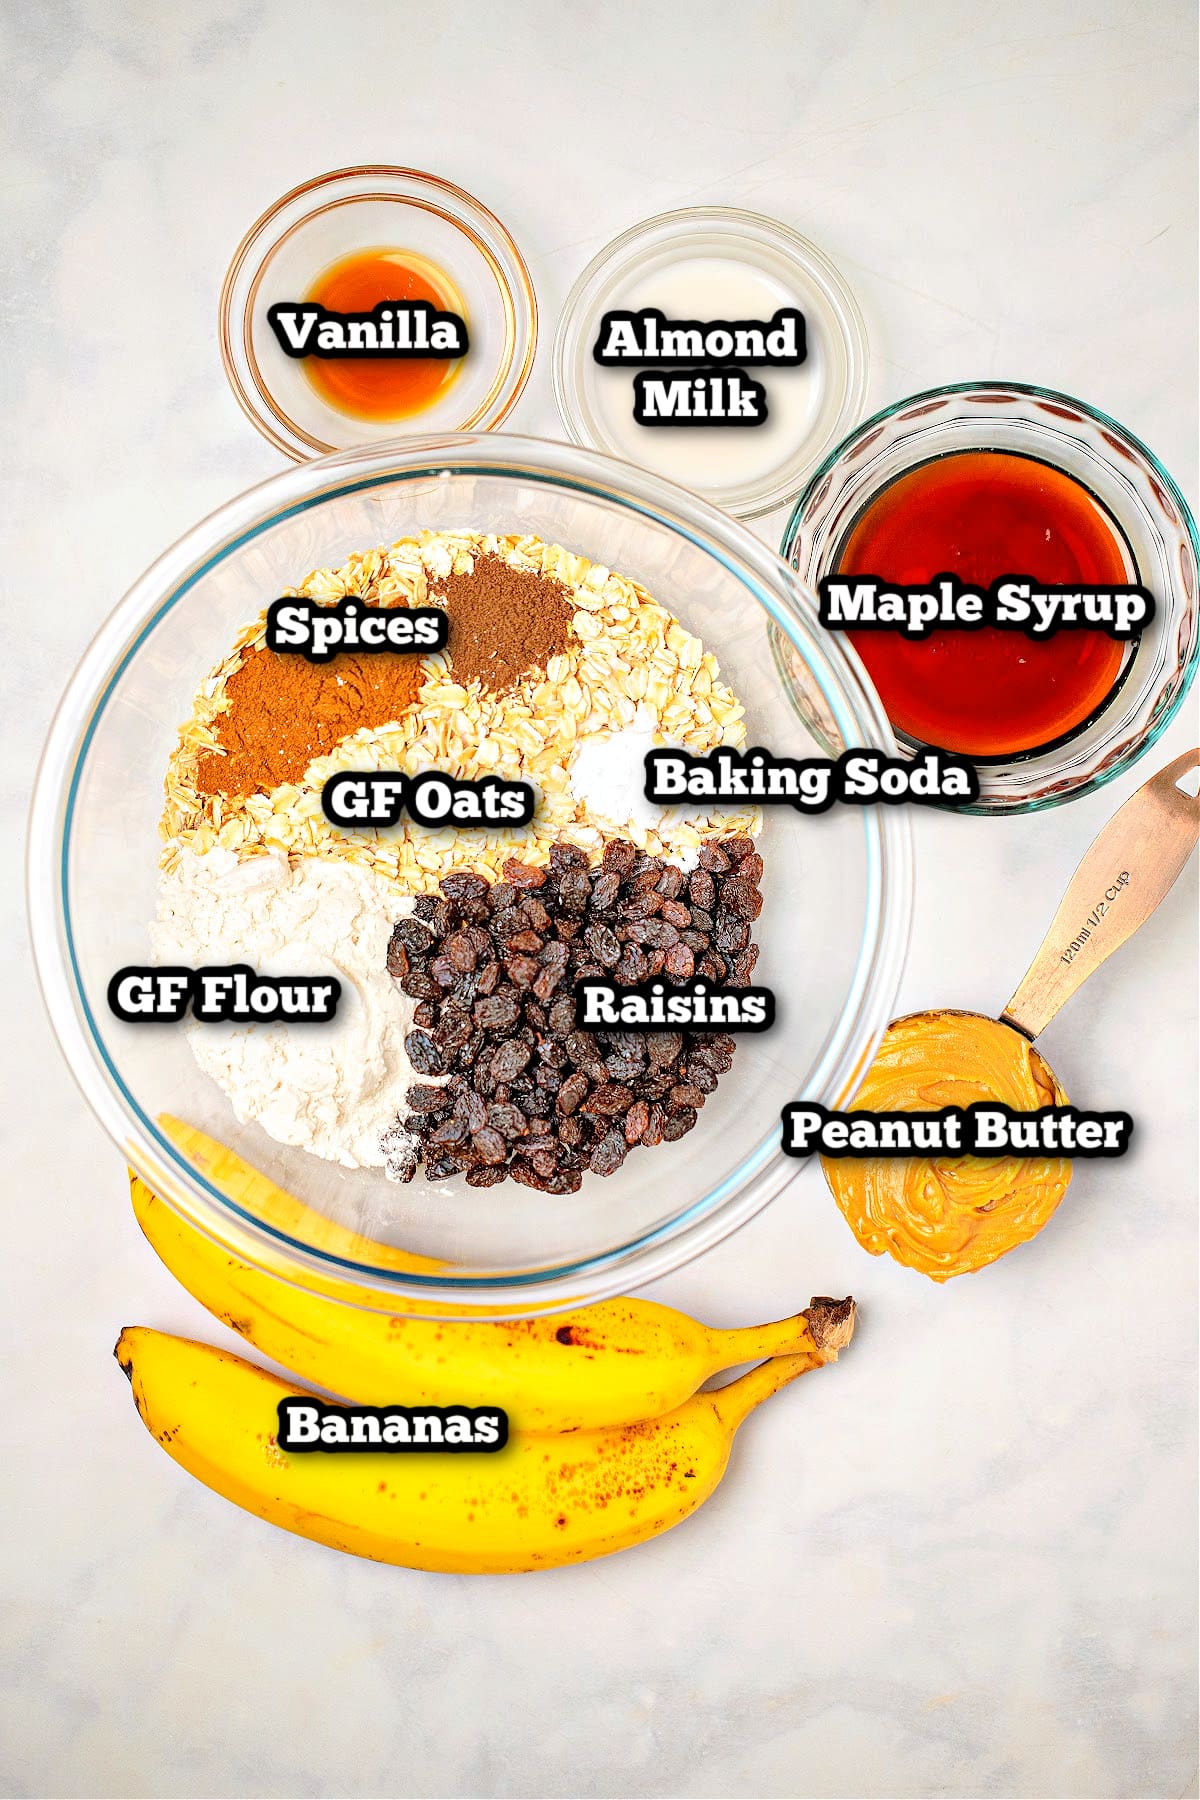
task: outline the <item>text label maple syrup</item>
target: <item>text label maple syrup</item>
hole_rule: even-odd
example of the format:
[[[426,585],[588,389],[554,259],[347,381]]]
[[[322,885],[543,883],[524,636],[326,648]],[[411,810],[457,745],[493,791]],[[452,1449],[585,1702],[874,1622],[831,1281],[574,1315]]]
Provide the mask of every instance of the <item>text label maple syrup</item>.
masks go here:
[[[916,586],[948,573],[976,589],[1018,570],[1049,586],[1115,587],[1137,580],[1129,550],[1109,513],[1080,481],[1030,456],[991,450],[955,452],[908,470],[880,492],[852,525],[838,560],[839,575],[876,575],[897,586]],[[1043,748],[1078,731],[1106,702],[1119,681],[1128,646],[1099,629],[1062,632],[1041,640],[987,626],[974,631],[938,630],[917,642],[890,631],[849,631],[894,726],[909,739],[968,755],[1002,757]]]

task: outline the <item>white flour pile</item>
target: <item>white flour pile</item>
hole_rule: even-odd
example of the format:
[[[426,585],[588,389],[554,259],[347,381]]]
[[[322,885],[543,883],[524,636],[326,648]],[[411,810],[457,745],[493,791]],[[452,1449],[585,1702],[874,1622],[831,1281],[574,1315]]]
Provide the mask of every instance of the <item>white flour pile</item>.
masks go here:
[[[411,910],[411,901],[383,878],[347,860],[302,859],[292,868],[281,851],[244,859],[217,848],[203,855],[185,854],[160,884],[157,919],[149,930],[155,960],[189,966],[244,963],[267,975],[337,975],[343,991],[332,1023],[251,1024],[187,1023],[196,1062],[226,1092],[240,1121],[259,1123],[274,1139],[352,1168],[403,1164],[410,1139],[394,1124],[416,1076],[403,1047],[415,1006],[386,971],[387,948],[394,920]],[[380,1139],[387,1132],[387,1159]]]

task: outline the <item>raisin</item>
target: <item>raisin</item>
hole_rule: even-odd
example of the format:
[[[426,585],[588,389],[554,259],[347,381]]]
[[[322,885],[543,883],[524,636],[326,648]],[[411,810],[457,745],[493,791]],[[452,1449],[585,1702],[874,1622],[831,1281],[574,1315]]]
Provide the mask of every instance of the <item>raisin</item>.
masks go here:
[[[713,908],[716,898],[716,885],[711,874],[701,867],[691,874],[688,884],[689,897],[694,905],[709,910]]]
[[[548,935],[554,924],[554,918],[537,896],[532,894],[525,896],[521,904],[521,911],[533,930],[543,936]]]
[[[532,1052],[528,1046],[516,1039],[511,1039],[500,1044],[494,1054],[492,1062],[492,1071],[497,1082],[510,1082],[523,1072],[530,1060]]]
[[[449,1101],[445,1087],[417,1084],[408,1089],[406,1099],[412,1112],[419,1115],[440,1112],[448,1107]]]
[[[476,1001],[473,1011],[475,1022],[481,1029],[495,1031],[506,1030],[517,1023],[521,1011],[519,999],[512,990],[504,990]]]
[[[447,1056],[462,1048],[469,1040],[472,1032],[471,1015],[455,1002],[448,1002],[443,1008],[439,1024],[434,1035],[434,1040],[442,1056]]]
[[[433,933],[415,918],[407,917],[399,920],[393,929],[392,941],[400,944],[412,955],[428,955],[432,952],[435,941]]]
[[[492,920],[492,931],[494,936],[505,939],[527,929],[528,922],[519,907],[514,906],[497,913]]]
[[[605,846],[602,859],[602,869],[605,874],[615,874],[619,880],[629,876],[637,860],[637,851],[632,844],[624,840],[610,840]]]
[[[441,1073],[443,1066],[443,1058],[433,1039],[425,1031],[413,1030],[405,1038],[405,1050],[415,1072],[422,1074]]]
[[[506,882],[517,889],[531,889],[543,886],[547,877],[545,869],[529,865],[515,858],[510,858],[504,863],[503,873]]]
[[[438,988],[445,990],[452,989],[458,977],[458,973],[448,957],[441,956],[434,959],[429,966],[429,972]]]
[[[641,1135],[640,1142],[643,1147],[655,1147],[663,1141],[664,1111],[658,1103],[652,1103],[649,1107],[647,1123]]]
[[[461,930],[447,937],[445,944],[445,954],[456,969],[462,973],[469,974],[474,972],[478,959],[477,953],[472,937],[468,932]]]
[[[471,1140],[472,1146],[485,1164],[497,1165],[506,1161],[509,1155],[508,1146],[504,1138],[498,1130],[489,1125],[473,1135]]]
[[[528,1121],[525,1114],[516,1106],[507,1102],[495,1102],[487,1108],[487,1124],[508,1139],[515,1139],[525,1135],[528,1129]]]
[[[683,1035],[676,1032],[651,1032],[646,1035],[646,1051],[648,1059],[652,1066],[663,1066],[675,1063],[683,1052]]]
[[[450,1155],[425,1161],[425,1173],[430,1180],[437,1181],[445,1179],[460,1172],[460,1162],[456,1156]]]
[[[557,1037],[564,1037],[574,1029],[576,1017],[575,1001],[570,996],[563,996],[553,1002],[549,1010],[548,1021],[549,1030]]]
[[[409,954],[402,942],[393,933],[388,946],[386,958],[387,973],[394,979],[398,980],[408,974],[411,966]]]
[[[442,892],[447,899],[458,903],[481,899],[489,892],[490,884],[484,877],[469,871],[454,871],[442,878],[441,884]]]
[[[465,1123],[454,1115],[438,1124],[430,1134],[427,1141],[430,1145],[440,1148],[450,1147],[461,1143],[467,1134]]]
[[[712,874],[723,873],[730,868],[730,858],[713,843],[709,842],[702,845],[698,854],[699,868]]]
[[[562,908],[569,914],[582,914],[590,897],[590,884],[586,875],[580,870],[572,869],[562,877],[559,887],[559,897]]]
[[[634,921],[628,928],[627,935],[629,939],[643,946],[665,950],[679,941],[679,933],[674,926],[659,918],[648,918],[643,920]]]
[[[507,1170],[503,1167],[484,1163],[469,1169],[466,1174],[466,1181],[469,1186],[477,1188],[489,1187],[507,1179]]]
[[[669,1094],[669,1105],[674,1110],[686,1108],[699,1109],[704,1103],[704,1093],[695,1085],[685,1082],[672,1087]]]
[[[584,934],[584,940],[589,951],[598,963],[607,968],[611,968],[619,962],[621,955],[621,945],[614,932],[606,925],[599,923],[587,928]]]
[[[664,1142],[674,1142],[686,1135],[697,1123],[697,1112],[688,1106],[678,1110],[668,1111],[664,1118],[662,1130]]]
[[[620,891],[620,877],[613,871],[607,870],[595,879],[592,886],[592,910],[606,911],[615,903]]]
[[[732,985],[741,987],[749,985],[759,954],[758,947],[752,944],[735,957],[732,971],[729,978]]]
[[[616,1172],[624,1161],[629,1149],[622,1130],[615,1128],[607,1132],[592,1149],[588,1165],[595,1174],[602,1176],[608,1176]]]
[[[695,960],[693,950],[681,941],[666,950],[664,960],[664,968],[666,973],[676,980],[686,980],[694,974]]]
[[[500,980],[502,971],[500,963],[495,960],[486,964],[477,974],[475,981],[476,997],[491,995],[494,992]]]
[[[613,1117],[623,1114],[633,1102],[634,1094],[629,1087],[619,1083],[606,1082],[595,1089],[583,1104],[583,1111],[590,1114]]]
[[[437,984],[427,973],[412,968],[399,982],[403,992],[413,998],[424,1001],[432,1001],[440,995]]]
[[[589,1088],[588,1080],[583,1074],[576,1072],[566,1078],[559,1090],[556,1100],[556,1109],[565,1119],[576,1110],[587,1095]]]
[[[482,1130],[489,1122],[488,1106],[482,1096],[472,1087],[467,1087],[456,1102],[456,1110],[462,1118],[468,1132],[473,1135]]]
[[[647,978],[647,959],[636,945],[626,944],[621,957],[613,972],[618,982],[624,985],[635,985]]]
[[[540,972],[540,965],[532,956],[521,954],[505,957],[504,968],[510,980],[519,988],[526,989],[532,986]]]
[[[722,891],[722,899],[725,906],[741,920],[752,920],[757,918],[761,912],[763,902],[761,893],[753,882],[737,877],[727,882]]]
[[[633,1145],[641,1140],[649,1121],[649,1105],[643,1100],[638,1100],[630,1107],[624,1118],[624,1135],[627,1143]]]
[[[608,1057],[605,1064],[608,1074],[615,1083],[628,1083],[637,1079],[643,1071],[644,1063],[643,1059],[636,1059],[624,1053],[616,1053]]]
[[[623,903],[619,909],[621,921],[632,921],[646,919],[661,912],[664,903],[660,895],[651,890]]]

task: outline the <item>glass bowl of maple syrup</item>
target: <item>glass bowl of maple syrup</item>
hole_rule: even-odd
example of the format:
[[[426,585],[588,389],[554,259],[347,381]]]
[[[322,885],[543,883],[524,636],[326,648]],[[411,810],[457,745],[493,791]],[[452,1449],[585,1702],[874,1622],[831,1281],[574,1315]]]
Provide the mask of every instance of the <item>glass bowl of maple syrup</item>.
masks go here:
[[[332,171],[287,192],[252,225],[234,254],[220,294],[219,335],[225,371],[241,408],[269,441],[295,461],[363,446],[411,432],[496,429],[513,409],[532,370],[537,338],[537,303],[530,275],[516,244],[502,222],[474,196],[428,172],[376,165]],[[342,358],[289,354],[269,317],[271,308],[317,305],[336,315],[366,314],[391,302],[417,302],[464,321],[469,347],[461,358],[373,356]]]
[[[854,430],[818,469],[797,501],[784,536],[781,553],[813,590],[824,577],[871,574],[897,586],[921,586],[949,573],[974,588],[1020,573],[1045,586],[1085,589],[1138,583],[1155,597],[1154,617],[1125,643],[1098,629],[1060,631],[1045,640],[1006,630],[936,631],[919,642],[879,629],[846,633],[880,695],[903,750],[933,745],[962,754],[977,766],[981,796],[968,810],[985,813],[1037,810],[1092,791],[1126,770],[1161,734],[1186,696],[1200,653],[1196,523],[1175,483],[1146,447],[1116,421],[1071,397],[1020,383],[969,383],[924,392],[879,413]]]

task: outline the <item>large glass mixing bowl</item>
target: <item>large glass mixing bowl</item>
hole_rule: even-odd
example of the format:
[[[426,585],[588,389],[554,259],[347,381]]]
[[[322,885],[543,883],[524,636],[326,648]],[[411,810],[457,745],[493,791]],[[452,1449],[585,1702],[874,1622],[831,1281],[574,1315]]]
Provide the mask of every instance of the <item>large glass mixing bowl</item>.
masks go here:
[[[911,873],[908,822],[897,808],[837,808],[817,817],[770,809],[760,847],[765,858],[758,980],[776,989],[779,1019],[771,1032],[743,1037],[735,1061],[685,1140],[632,1155],[614,1178],[587,1177],[579,1194],[554,1198],[511,1183],[480,1191],[455,1182],[391,1184],[381,1171],[347,1170],[270,1140],[256,1124],[239,1124],[224,1094],[198,1069],[180,1026],[123,1024],[107,1009],[106,986],[116,968],[148,960],[147,922],[154,916],[164,765],[199,682],[225,655],[238,629],[310,570],[425,528],[531,533],[634,577],[706,642],[747,709],[750,742],[794,757],[856,744],[896,749],[885,715],[853,652],[819,628],[811,599],[793,572],[745,528],[672,484],[609,457],[557,444],[488,434],[400,440],[303,464],[234,499],[167,550],[121,602],[83,658],[54,719],[32,812],[29,883],[35,956],[54,1027],[81,1089],[127,1161],[160,1197],[231,1251],[296,1283],[396,1313],[531,1314],[639,1287],[720,1241],[782,1190],[799,1166],[780,1152],[780,1107],[800,1097],[838,1108],[852,1096],[892,1012],[909,931]],[[789,680],[781,679],[773,638],[789,648]]]

